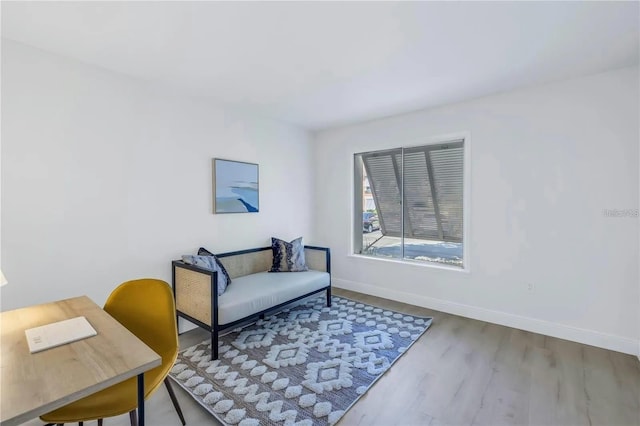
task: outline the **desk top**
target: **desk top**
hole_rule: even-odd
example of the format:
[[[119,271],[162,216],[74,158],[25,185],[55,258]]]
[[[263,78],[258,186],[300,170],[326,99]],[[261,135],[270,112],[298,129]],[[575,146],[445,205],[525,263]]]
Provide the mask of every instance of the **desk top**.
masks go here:
[[[161,364],[161,357],[86,296],[83,296],[0,313],[1,347],[0,370],[0,423],[4,426],[10,426],[19,424],[151,369]],[[99,334],[85,339],[37,353],[31,354],[25,336],[24,330],[77,316],[84,316]]]

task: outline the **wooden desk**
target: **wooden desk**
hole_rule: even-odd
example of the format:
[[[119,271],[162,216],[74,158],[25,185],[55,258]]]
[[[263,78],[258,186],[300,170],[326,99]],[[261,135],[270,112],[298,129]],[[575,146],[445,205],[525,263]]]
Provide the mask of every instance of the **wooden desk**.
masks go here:
[[[144,386],[143,373],[161,364],[161,357],[87,297],[84,296],[0,313],[1,344],[0,421],[1,426],[17,425],[137,375],[138,379],[139,423],[144,426],[144,392],[140,385]],[[29,350],[23,330],[78,316],[85,316],[97,332],[96,336],[33,354]]]

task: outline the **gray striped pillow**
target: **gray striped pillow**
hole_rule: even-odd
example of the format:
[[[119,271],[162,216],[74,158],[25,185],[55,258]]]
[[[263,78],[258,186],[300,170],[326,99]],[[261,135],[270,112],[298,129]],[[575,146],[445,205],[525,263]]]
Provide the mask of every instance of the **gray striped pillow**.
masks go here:
[[[272,238],[273,261],[271,270],[268,272],[299,272],[308,270],[305,259],[304,246],[302,242],[302,236],[290,242],[285,241],[277,238]]]

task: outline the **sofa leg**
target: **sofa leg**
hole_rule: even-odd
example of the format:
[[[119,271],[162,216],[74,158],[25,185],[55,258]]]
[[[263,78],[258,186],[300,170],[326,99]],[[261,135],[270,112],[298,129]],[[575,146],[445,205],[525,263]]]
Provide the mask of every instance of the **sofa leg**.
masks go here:
[[[212,355],[211,360],[217,360],[219,356],[218,339],[218,332],[217,328],[214,328],[211,332],[211,341]]]
[[[331,297],[331,287],[328,287],[326,291],[327,307],[331,307],[332,306]]]

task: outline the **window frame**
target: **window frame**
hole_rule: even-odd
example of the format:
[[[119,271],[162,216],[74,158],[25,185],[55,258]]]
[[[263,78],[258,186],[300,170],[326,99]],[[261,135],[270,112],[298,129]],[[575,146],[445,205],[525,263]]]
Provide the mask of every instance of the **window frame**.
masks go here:
[[[348,257],[409,265],[468,273],[471,271],[470,241],[471,228],[471,132],[459,132],[424,138],[414,139],[405,143],[397,143],[393,145],[388,143],[372,144],[364,144],[360,147],[355,147],[348,152],[348,157],[351,180],[350,186],[351,192],[350,212],[351,234]],[[462,267],[452,266],[442,263],[425,260],[417,260],[404,258],[386,258],[357,253],[355,249],[362,249],[356,246],[357,232],[362,233],[362,224],[356,220],[356,178],[355,155],[371,152],[387,151],[400,148],[407,149],[432,145],[444,144],[458,140],[463,140],[463,230],[462,234],[463,254]]]

